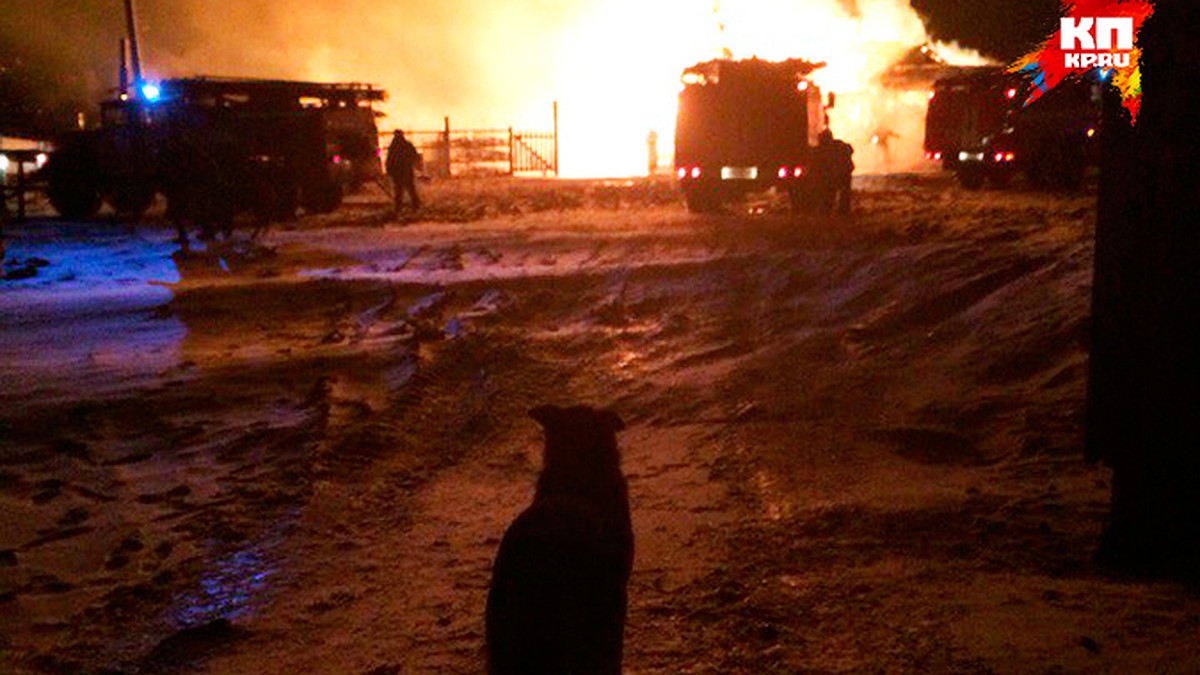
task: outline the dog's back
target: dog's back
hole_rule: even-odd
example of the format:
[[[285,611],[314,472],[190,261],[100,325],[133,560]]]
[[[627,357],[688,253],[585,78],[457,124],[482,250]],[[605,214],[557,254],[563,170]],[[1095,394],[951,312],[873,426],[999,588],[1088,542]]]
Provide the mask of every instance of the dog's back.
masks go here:
[[[495,563],[486,616],[489,672],[498,675],[510,673],[619,673],[626,606],[626,586],[632,565],[633,541],[626,484],[620,470],[615,433],[624,426],[615,414],[586,407],[559,408],[546,405],[530,412],[546,431],[544,464],[532,505],[517,518],[504,535]]]

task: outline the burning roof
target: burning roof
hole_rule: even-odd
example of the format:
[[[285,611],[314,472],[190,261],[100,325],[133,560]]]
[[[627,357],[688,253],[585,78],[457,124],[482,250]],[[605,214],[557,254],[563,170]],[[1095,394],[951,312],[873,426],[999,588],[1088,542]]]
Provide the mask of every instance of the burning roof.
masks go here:
[[[928,43],[914,46],[903,54],[886,69],[878,75],[878,83],[886,88],[897,89],[924,89],[941,78],[973,70],[977,70],[980,66],[969,66],[953,65],[943,58],[933,46]]]
[[[803,59],[795,58],[778,61],[763,60],[756,58],[743,60],[717,59],[697,64],[684,70],[682,78],[685,84],[709,84],[718,82],[724,77],[744,81],[785,77],[793,79],[805,78],[818,69],[825,67],[826,62],[814,62]]]

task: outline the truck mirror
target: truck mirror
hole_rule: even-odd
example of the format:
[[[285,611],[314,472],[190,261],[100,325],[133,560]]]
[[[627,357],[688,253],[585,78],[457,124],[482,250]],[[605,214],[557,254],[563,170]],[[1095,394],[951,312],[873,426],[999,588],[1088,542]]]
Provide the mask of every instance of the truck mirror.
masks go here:
[[[827,102],[826,109],[834,109],[836,102],[836,92],[829,92],[827,98]]]

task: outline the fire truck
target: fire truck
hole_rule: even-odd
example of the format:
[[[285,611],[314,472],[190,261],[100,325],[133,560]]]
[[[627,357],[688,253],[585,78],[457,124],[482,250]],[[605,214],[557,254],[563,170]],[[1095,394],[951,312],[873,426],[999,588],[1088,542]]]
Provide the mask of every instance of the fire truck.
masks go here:
[[[100,128],[73,132],[62,138],[44,169],[50,203],[62,216],[76,218],[93,216],[104,202],[119,214],[140,215],[160,193],[167,197],[168,209],[193,220],[228,221],[238,212],[252,212],[264,221],[292,218],[299,207],[317,214],[338,208],[345,190],[381,175],[377,131],[372,102],[384,100],[385,91],[364,84],[199,77],[137,83],[102,104]]]
[[[926,120],[924,147],[926,158],[941,163],[944,168],[953,172],[964,189],[979,189],[988,181],[998,186],[1007,186],[1017,173],[1024,174],[1034,185],[1057,189],[1073,189],[1082,183],[1087,167],[1095,162],[1101,109],[1100,90],[1102,83],[1086,79],[1067,82],[1049,91],[1031,105],[1025,105],[1030,85],[1022,76],[994,67],[976,67],[938,80],[931,91]]]
[[[793,210],[803,209],[810,189],[809,179],[820,134],[826,127],[826,106],[810,74],[825,65],[796,58],[777,62],[755,59],[741,60],[720,59],[697,64],[683,71],[675,135],[675,170],[688,209],[696,213],[718,210],[723,202],[742,197],[749,193],[773,188],[788,194]]]

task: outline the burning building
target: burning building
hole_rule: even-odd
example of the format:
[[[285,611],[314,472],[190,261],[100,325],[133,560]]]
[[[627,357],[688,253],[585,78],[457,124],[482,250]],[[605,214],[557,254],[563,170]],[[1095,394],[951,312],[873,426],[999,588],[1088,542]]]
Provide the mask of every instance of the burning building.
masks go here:
[[[805,58],[830,64],[816,78],[821,89],[838,94],[840,104],[829,120],[836,134],[861,148],[856,160],[864,170],[873,170],[868,144],[883,126],[893,155],[911,143],[920,157],[918,92],[891,88],[879,79],[914,47],[930,41],[922,20],[905,0],[664,0],[660,2],[579,0],[549,4],[536,0],[483,4],[458,1],[432,5],[369,0],[320,0],[299,6],[261,0],[184,0],[180,2],[145,0],[139,5],[149,78],[185,77],[201,71],[218,75],[324,81],[370,81],[391,92],[382,128],[438,128],[447,114],[462,128],[548,127],[552,101],[558,101],[563,176],[624,176],[645,174],[648,133],[660,139],[673,136],[680,71],[688,65],[722,57],[779,60]],[[13,24],[35,35],[63,35],[80,15],[114,14],[110,0],[83,0],[74,11],[18,11]],[[92,68],[108,79],[117,68],[95,55],[115,52],[89,48],[77,56],[80,71]],[[949,63],[978,63],[980,56],[936,47]],[[898,158],[892,169],[905,168]]]

